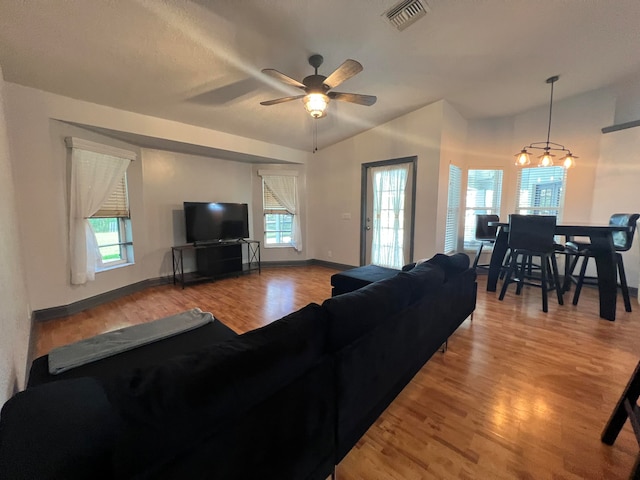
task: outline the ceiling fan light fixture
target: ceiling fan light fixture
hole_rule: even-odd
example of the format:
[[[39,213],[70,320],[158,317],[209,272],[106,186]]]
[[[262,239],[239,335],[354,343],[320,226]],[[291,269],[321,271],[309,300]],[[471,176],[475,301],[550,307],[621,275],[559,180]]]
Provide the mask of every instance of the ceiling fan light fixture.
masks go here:
[[[314,119],[322,118],[322,117],[326,116],[326,109],[330,99],[326,94],[320,93],[310,93],[303,98],[303,102],[306,110]]]

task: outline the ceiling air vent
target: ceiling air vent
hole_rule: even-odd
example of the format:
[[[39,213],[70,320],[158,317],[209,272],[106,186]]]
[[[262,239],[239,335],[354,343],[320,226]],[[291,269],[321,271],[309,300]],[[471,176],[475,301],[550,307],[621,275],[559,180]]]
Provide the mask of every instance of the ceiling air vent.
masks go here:
[[[403,0],[383,14],[391,25],[401,31],[408,27],[421,17],[425,16],[428,10],[428,6],[424,0]]]

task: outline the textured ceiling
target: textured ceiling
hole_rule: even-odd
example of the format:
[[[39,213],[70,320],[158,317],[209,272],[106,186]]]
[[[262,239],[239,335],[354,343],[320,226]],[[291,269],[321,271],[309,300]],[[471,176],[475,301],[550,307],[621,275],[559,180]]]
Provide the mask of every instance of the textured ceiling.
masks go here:
[[[260,73],[262,68],[274,68],[298,80],[314,72],[307,62],[309,55],[320,52],[326,60],[319,73],[327,75],[349,57],[361,61],[365,70],[337,88],[341,91],[377,95],[378,103],[369,107],[334,101],[330,105],[327,117],[316,121],[321,148],[445,97],[466,119],[510,115],[548,102],[547,76],[561,75],[554,92],[556,100],[607,85],[640,70],[640,1],[636,0],[456,0],[427,0],[431,12],[400,33],[380,17],[395,1],[383,0],[192,0],[94,0],[40,1],[0,0],[0,62],[6,81],[104,105],[187,123],[300,149],[310,150],[313,120],[305,113],[301,100],[267,107],[258,102],[299,93]]]

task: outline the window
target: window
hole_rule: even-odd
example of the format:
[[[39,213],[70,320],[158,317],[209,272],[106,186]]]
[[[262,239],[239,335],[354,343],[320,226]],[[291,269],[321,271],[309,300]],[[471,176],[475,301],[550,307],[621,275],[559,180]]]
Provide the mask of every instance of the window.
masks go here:
[[[283,245],[290,246],[293,235],[293,216],[278,200],[270,188],[263,181],[263,203],[264,217],[265,245],[272,246],[279,246]]]
[[[301,251],[301,237],[299,224],[297,182],[296,172],[273,172],[259,171],[259,175],[262,176],[264,227],[264,246],[269,247],[293,247],[297,250]]]
[[[133,262],[133,255],[128,198],[126,171],[129,165],[136,157],[135,153],[120,149],[68,136],[65,140],[71,151],[71,162],[69,227],[71,284],[82,284],[94,280],[96,271],[121,264],[129,264]]]
[[[129,263],[133,258],[130,215],[129,210],[126,172],[121,178],[116,188],[111,195],[102,205],[99,210],[88,219],[96,237],[100,257],[96,266],[97,271],[117,265]]]
[[[468,174],[466,197],[466,205],[464,231],[464,249],[473,249],[477,248],[479,243],[475,239],[476,215],[481,214],[500,214],[501,191],[502,187],[503,174],[503,170],[483,169],[469,169]]]
[[[454,165],[449,165],[449,172],[448,201],[447,210],[444,253],[448,254],[457,251],[457,241],[460,209],[461,187],[461,169]]]
[[[564,198],[564,190],[566,178],[566,169],[560,166],[555,167],[540,167],[524,168],[520,170],[518,178],[518,184],[516,208],[516,213],[523,214],[548,215],[554,215],[560,217]]]

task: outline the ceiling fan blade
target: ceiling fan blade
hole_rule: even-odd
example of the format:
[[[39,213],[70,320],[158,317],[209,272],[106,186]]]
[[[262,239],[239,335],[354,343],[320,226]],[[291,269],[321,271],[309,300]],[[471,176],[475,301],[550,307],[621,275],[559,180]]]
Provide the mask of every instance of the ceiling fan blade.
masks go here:
[[[322,82],[331,89],[334,88],[363,70],[363,66],[358,62],[351,59],[347,59],[332,73]]]
[[[283,82],[286,84],[294,86],[300,88],[306,88],[304,84],[274,69],[263,69],[262,72],[263,73]]]
[[[327,95],[332,99],[368,106],[375,104],[377,100],[377,96],[348,93],[338,92],[329,92]]]
[[[285,97],[267,101],[260,102],[260,104],[265,106],[274,105],[302,98],[306,95],[296,95],[298,96],[293,96]]]

